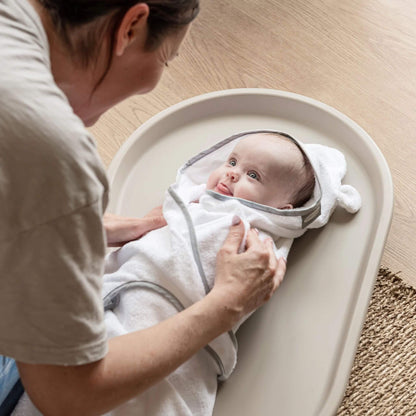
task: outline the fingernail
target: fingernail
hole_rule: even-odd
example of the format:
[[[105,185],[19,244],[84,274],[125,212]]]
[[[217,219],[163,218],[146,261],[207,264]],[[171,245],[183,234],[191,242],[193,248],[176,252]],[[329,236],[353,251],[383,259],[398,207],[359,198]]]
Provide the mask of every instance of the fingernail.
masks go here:
[[[253,228],[253,229],[256,233],[258,235],[259,234],[259,230],[257,228]]]
[[[285,257],[281,257],[281,258],[284,262],[286,264],[287,263],[287,259]]]
[[[240,217],[236,215],[235,214],[232,220],[232,224],[233,226],[238,225],[241,221]]]

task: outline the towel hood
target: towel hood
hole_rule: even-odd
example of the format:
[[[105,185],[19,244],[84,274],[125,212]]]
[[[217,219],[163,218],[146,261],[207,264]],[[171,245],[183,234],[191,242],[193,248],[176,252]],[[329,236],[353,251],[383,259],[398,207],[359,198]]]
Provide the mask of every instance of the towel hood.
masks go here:
[[[303,230],[321,227],[327,223],[331,214],[338,205],[350,213],[356,213],[361,206],[361,199],[357,190],[349,185],[342,184],[342,180],[346,174],[347,166],[344,155],[339,150],[318,144],[304,144],[287,134],[273,130],[254,130],[239,133],[222,140],[211,147],[201,152],[189,160],[179,169],[176,182],[173,186],[184,202],[190,202],[195,199],[195,191],[206,183],[211,172],[219,167],[226,159],[240,139],[248,135],[260,133],[273,133],[282,135],[291,140],[304,151],[313,168],[315,176],[315,187],[311,198],[301,207],[290,209],[278,209],[242,199],[223,195],[210,190],[205,191],[211,196],[222,201],[233,200],[238,200],[242,205],[262,211],[269,217],[271,216],[279,222],[279,218],[285,222],[286,226],[292,223],[291,229]]]

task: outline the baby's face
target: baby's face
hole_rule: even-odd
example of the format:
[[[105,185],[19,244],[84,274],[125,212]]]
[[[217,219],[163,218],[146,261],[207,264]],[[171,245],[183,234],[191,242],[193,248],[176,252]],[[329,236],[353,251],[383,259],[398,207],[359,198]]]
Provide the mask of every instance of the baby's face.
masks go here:
[[[296,171],[303,166],[303,157],[299,149],[288,139],[261,133],[250,135],[240,140],[224,164],[212,172],[207,182],[207,188],[224,195],[236,197],[252,201],[275,208],[286,209],[293,207],[291,203],[293,194],[297,183]]]

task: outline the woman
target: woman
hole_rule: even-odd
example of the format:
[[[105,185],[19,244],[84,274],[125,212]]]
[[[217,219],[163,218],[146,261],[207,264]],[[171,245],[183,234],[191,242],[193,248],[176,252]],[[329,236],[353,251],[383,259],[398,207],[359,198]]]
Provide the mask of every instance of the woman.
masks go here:
[[[183,312],[149,329],[107,340],[104,326],[100,284],[106,245],[119,245],[165,224],[159,209],[142,219],[126,218],[107,214],[103,217],[107,201],[107,180],[93,141],[84,127],[95,122],[103,112],[130,95],[146,93],[155,87],[167,62],[174,58],[190,24],[198,12],[198,0],[28,0],[0,0],[0,227],[2,240],[0,247],[0,366],[1,408],[6,415],[18,396],[16,362],[23,385],[35,405],[46,415],[92,415],[104,413],[148,388],[171,372],[214,338],[231,328],[239,319],[265,302],[277,288],[285,272],[285,261],[274,258],[270,245],[260,242],[255,231],[248,233],[246,252],[237,254],[244,230],[237,218],[217,259],[217,273],[214,288],[205,298]]]

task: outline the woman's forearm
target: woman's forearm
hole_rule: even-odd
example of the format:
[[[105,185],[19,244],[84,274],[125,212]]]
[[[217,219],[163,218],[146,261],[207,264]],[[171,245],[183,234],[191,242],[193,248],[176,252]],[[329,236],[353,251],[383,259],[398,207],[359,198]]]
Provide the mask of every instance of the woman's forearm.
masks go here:
[[[219,335],[228,330],[236,319],[233,311],[224,311],[215,297],[209,296],[184,311],[157,325],[142,331],[111,339],[105,365],[97,375],[99,379],[97,384],[102,385],[102,394],[108,399],[107,408],[111,408],[147,389],[165,377],[190,358],[198,351]],[[117,374],[110,374],[113,368],[117,368]],[[118,384],[123,384],[125,388],[119,389]]]
[[[113,338],[109,342],[109,352],[101,361],[81,366],[62,366],[18,363],[19,371],[26,390],[34,403],[44,415],[84,415],[100,415],[142,392],[162,379],[169,374],[217,336],[230,329],[245,315],[259,307],[270,298],[282,280],[286,269],[285,261],[275,259],[271,242],[261,242],[254,231],[250,230],[247,235],[247,249],[243,254],[238,252],[244,233],[244,228],[242,223],[233,226],[217,257],[216,279],[214,287],[206,297],[180,313],[150,328]]]
[[[108,353],[101,361],[81,366],[36,365],[19,363],[19,369],[23,382],[29,395],[34,403],[44,415],[99,415],[108,411],[142,392],[168,375],[213,339],[228,329],[236,319],[235,312],[221,307],[215,296],[208,296],[184,311],[163,322],[147,329],[116,337],[110,340]]]

